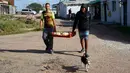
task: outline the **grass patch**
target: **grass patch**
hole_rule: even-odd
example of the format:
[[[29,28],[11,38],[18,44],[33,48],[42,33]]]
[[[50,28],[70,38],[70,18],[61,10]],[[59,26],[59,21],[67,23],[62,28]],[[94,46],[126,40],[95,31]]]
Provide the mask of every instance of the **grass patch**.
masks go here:
[[[29,29],[33,28],[34,31],[34,29],[38,29],[39,27],[39,23],[34,20],[29,20],[27,24],[26,22],[28,21],[24,18],[17,18],[11,15],[0,15],[0,35],[16,34],[19,33],[28,32],[33,30],[28,30]]]

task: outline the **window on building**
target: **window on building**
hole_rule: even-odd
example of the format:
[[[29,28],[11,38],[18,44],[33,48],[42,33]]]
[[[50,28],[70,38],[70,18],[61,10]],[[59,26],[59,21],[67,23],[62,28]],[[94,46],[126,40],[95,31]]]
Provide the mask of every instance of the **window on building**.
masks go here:
[[[116,11],[116,1],[112,1],[112,11]]]

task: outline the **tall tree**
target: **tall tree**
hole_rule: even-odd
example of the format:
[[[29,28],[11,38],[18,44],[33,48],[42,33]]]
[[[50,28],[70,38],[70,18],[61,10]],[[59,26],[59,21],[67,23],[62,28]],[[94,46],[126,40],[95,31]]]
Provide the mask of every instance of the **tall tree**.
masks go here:
[[[39,10],[43,10],[43,8],[41,4],[37,3],[33,3],[29,4],[26,8],[27,8],[37,11],[35,12],[39,12]]]

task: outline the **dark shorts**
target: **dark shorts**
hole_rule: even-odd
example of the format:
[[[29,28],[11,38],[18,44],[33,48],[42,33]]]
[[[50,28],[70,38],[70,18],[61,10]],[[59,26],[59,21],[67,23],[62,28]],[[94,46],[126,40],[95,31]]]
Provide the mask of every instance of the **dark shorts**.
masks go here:
[[[89,33],[89,31],[79,31],[79,35],[80,39],[88,39]]]

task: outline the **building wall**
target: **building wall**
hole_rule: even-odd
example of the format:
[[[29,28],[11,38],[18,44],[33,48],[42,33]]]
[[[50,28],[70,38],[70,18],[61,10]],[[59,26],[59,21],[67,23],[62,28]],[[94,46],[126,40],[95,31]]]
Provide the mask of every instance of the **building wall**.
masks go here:
[[[10,5],[9,6],[9,14],[15,14],[16,11],[14,10],[16,10],[14,6]]]
[[[104,9],[103,2],[102,1],[104,0],[101,0],[101,21],[104,22],[105,21],[104,14]]]
[[[14,6],[14,0],[0,0],[1,1],[7,1],[12,5]]]
[[[72,13],[76,13],[75,14],[80,10],[80,6],[67,6],[62,3],[59,4],[59,8],[58,11],[59,9],[58,16],[63,18],[67,18],[67,16],[69,12],[68,12],[71,7]]]
[[[72,13],[76,13],[75,14],[80,10],[80,6],[67,6],[67,14],[70,12],[68,12],[71,7]]]
[[[128,5],[127,10],[128,14],[127,12],[127,25],[130,26],[130,0],[127,0]]]
[[[62,3],[60,3],[59,6],[59,16],[63,18],[66,18],[66,14],[67,14],[66,10],[66,6]]]
[[[9,3],[14,6],[14,0],[9,0]]]
[[[95,13],[95,8],[93,7],[89,7],[88,11],[92,12],[91,13],[91,19],[93,19],[95,15],[94,11]]]
[[[0,4],[0,14],[15,14],[15,9],[16,11],[14,4],[14,0],[8,0],[10,4],[9,6],[7,0],[0,0],[1,1],[3,2]]]
[[[124,19],[123,14],[124,16],[123,9],[123,5],[121,5],[121,25],[124,25]]]
[[[130,8],[129,10],[130,6],[130,0],[127,0],[127,26],[130,26]],[[124,25],[124,16],[123,5],[121,5],[121,23],[123,27]]]
[[[14,6],[10,5],[0,5],[0,14],[15,14],[16,11],[14,10],[16,10]]]
[[[9,14],[9,6],[7,5],[0,5],[0,14]]]
[[[120,23],[120,21],[121,17],[120,12],[121,14],[119,4],[119,0],[107,0],[108,7],[107,10],[107,22],[111,22],[114,23],[112,22],[116,23]],[[101,21],[105,22],[103,21],[105,21],[104,8],[103,1],[105,0],[101,0]],[[116,10],[114,11],[112,11],[112,7],[113,9],[112,5],[112,1],[116,1]]]
[[[122,18],[120,17],[120,7],[119,7],[119,0],[115,0],[116,1],[116,11],[112,11],[112,1],[114,1],[114,0],[109,0],[109,10],[108,11],[110,10],[111,11],[111,17],[108,16],[108,22],[116,22],[116,23],[120,23],[120,18]],[[109,13],[109,12],[108,12]]]

